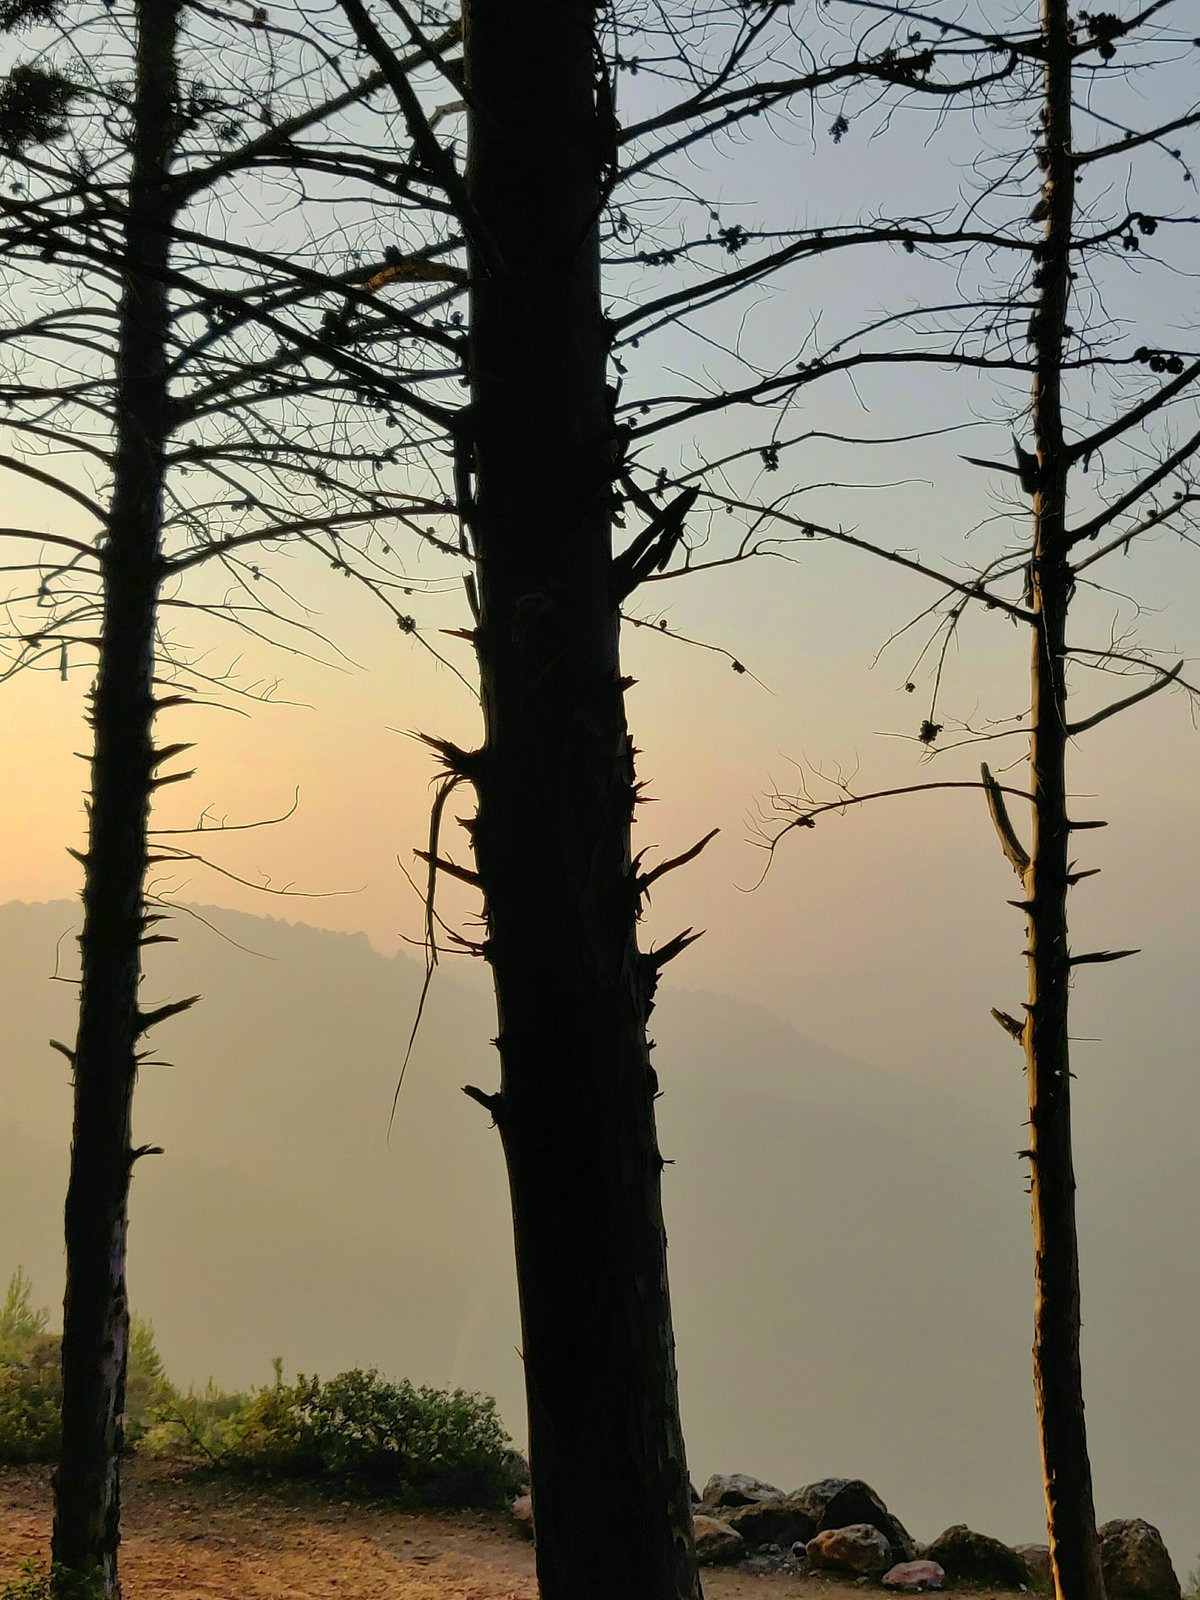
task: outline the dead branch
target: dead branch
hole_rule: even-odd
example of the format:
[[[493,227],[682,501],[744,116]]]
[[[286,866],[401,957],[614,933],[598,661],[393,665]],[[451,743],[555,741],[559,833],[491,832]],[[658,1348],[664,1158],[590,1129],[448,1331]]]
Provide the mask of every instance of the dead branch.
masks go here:
[[[1163,690],[1178,678],[1186,662],[1180,660],[1172,669],[1159,669],[1162,674],[1148,685],[1124,698],[1113,703],[1079,722],[1068,725],[1067,734],[1073,737],[1095,727],[1109,718]]]
[[[1025,1024],[998,1008],[992,1007],[990,1014],[1006,1033],[1018,1043],[1023,1043],[1025,1034]]]
[[[661,863],[649,872],[636,878],[638,895],[644,895],[653,883],[666,874],[694,860],[720,831],[719,827],[714,827],[691,848],[677,856]]]
[[[993,777],[987,764],[983,763],[981,767],[982,786],[985,791],[990,815],[1003,852],[1019,879],[1023,881],[1030,863],[1030,856],[1020,841],[1010,820],[1004,800],[1004,791]]]

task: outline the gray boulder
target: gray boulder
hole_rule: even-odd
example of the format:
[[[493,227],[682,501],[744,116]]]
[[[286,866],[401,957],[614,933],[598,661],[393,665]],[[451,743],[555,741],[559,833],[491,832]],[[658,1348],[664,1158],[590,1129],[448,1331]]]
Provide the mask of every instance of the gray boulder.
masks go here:
[[[890,1565],[911,1560],[916,1554],[915,1543],[898,1519],[893,1516],[878,1495],[864,1481],[829,1478],[806,1486],[787,1498],[811,1516],[817,1532],[865,1523],[881,1532],[889,1542],[891,1556]]]
[[[961,1524],[947,1529],[921,1551],[922,1558],[939,1563],[951,1581],[966,1581],[1013,1589],[1032,1586],[1032,1575],[1024,1559],[1014,1550],[997,1539],[976,1532]]]
[[[1052,1589],[1053,1581],[1049,1547],[1045,1544],[1031,1543],[1022,1543],[1013,1547],[1016,1552],[1026,1563],[1033,1578],[1034,1586],[1040,1589]]]
[[[727,1520],[743,1537],[748,1545],[757,1546],[768,1544],[789,1546],[797,1542],[806,1543],[819,1531],[809,1509],[794,1495],[786,1495],[741,1506],[729,1512]]]
[[[806,1544],[805,1553],[810,1567],[817,1569],[830,1568],[877,1576],[892,1566],[889,1538],[872,1525],[861,1523],[841,1528],[823,1530]]]
[[[761,1480],[746,1474],[735,1474],[711,1476],[699,1497],[704,1506],[718,1508],[744,1506],[765,1500],[782,1498],[783,1491]]]
[[[695,1514],[693,1523],[697,1561],[703,1565],[725,1563],[738,1561],[745,1552],[745,1542],[740,1534],[727,1523],[716,1518],[702,1514]]]
[[[1181,1588],[1160,1533],[1155,1527],[1140,1519],[1121,1519],[1108,1522],[1100,1527],[1101,1556],[1105,1588],[1110,1600],[1180,1600]]]

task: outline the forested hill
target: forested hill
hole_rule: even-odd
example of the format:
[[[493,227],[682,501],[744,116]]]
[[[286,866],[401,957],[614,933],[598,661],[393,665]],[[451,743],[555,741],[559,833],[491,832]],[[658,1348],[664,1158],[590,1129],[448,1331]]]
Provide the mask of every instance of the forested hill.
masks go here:
[[[1022,1088],[1016,1059],[1004,1112],[994,1115],[833,1053],[762,1011],[723,997],[666,988],[654,1017],[672,1273],[684,1413],[694,1474],[743,1469],[789,1486],[832,1473],[866,1476],[920,1538],[960,1519],[1010,1539],[1040,1537],[1041,1506],[1029,1377],[1031,1243],[1018,1162]],[[439,971],[388,1141],[388,1110],[422,975],[417,960],[379,956],[364,938],[206,909],[224,939],[195,917],[178,918],[179,946],[152,950],[147,1005],[198,991],[204,1001],[150,1039],[172,1066],[146,1065],[137,1098],[137,1138],[167,1151],[137,1167],[131,1222],[131,1284],[136,1306],[153,1320],[168,1367],[180,1380],[267,1381],[271,1358],[324,1375],[351,1364],[494,1392],[514,1433],[520,1434],[523,1405],[504,1178],[497,1136],[459,1086],[495,1084],[494,1023],[483,983]],[[1112,1161],[1113,1127],[1081,1125],[1085,1357],[1099,1516],[1141,1515],[1160,1525],[1184,1574],[1200,1542],[1195,1469],[1200,1400],[1193,1377],[1200,1280],[1193,1238],[1200,1188],[1184,1139],[1133,1170]],[[50,981],[57,941],[77,925],[75,906],[0,906],[0,988],[5,1026],[0,1134],[0,1271],[24,1263],[44,1303],[61,1294],[60,1223],[70,1111],[66,1064],[46,1043],[71,1037],[72,984]],[[60,944],[64,975],[74,952],[69,936]]]

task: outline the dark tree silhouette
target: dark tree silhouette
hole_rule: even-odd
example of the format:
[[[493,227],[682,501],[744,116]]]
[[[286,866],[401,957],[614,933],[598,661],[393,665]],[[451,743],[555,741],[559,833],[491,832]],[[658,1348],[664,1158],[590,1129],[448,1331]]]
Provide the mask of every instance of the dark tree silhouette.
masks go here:
[[[365,0],[341,0],[346,19],[392,89],[418,163],[462,228],[470,287],[464,351],[471,402],[452,422],[457,502],[472,563],[473,643],[481,685],[484,739],[473,751],[434,740],[448,771],[436,808],[429,865],[483,891],[485,932],[478,949],[492,968],[499,1018],[500,1088],[467,1090],[494,1118],[505,1150],[513,1208],[540,1590],[546,1600],[692,1600],[698,1591],[676,1381],[654,1107],[658,1087],[645,1034],[660,970],[693,939],[691,929],[649,953],[638,949],[637,922],[649,885],[700,847],[648,871],[630,849],[637,790],[619,650],[619,617],[645,583],[768,552],[772,542],[750,535],[705,556],[690,522],[701,484],[643,460],[645,443],[676,425],[683,440],[702,418],[777,411],[779,419],[810,376],[797,367],[768,382],[733,355],[734,379],[697,402],[647,393],[625,401],[641,341],[657,330],[681,330],[805,259],[873,239],[863,228],[767,232],[754,260],[742,258],[756,237],[686,192],[683,172],[701,146],[769,111],[787,121],[823,87],[867,78],[924,83],[922,53],[816,64],[778,7],[715,6],[683,29],[652,6],[597,9],[585,0],[466,0],[462,46],[419,91],[397,73],[396,29],[411,48],[437,14],[426,7],[419,23],[397,2],[379,20]],[[477,793],[473,871],[440,854],[437,823],[450,788],[466,781]],[[688,476],[721,482],[763,461],[759,437]],[[645,64],[648,89],[636,115],[618,115],[617,81]],[[435,132],[445,95],[466,133],[466,153]],[[679,194],[702,222],[699,237],[680,236]],[[613,555],[614,523],[642,525]],[[929,234],[927,226],[898,223],[894,237]],[[775,460],[787,441],[774,436],[764,446]]]
[[[37,67],[15,65],[0,89],[0,126],[9,181],[3,207],[10,321],[4,332],[5,453],[0,467],[100,529],[94,536],[5,528],[4,539],[37,554],[5,569],[34,580],[32,591],[9,593],[8,675],[49,665],[64,676],[90,654],[98,664],[88,711],[94,735],[84,872],[79,1025],[74,1046],[58,1045],[73,1069],[74,1115],[66,1221],[62,1454],[55,1476],[53,1580],[57,1592],[118,1594],[120,1461],[129,1322],[126,1276],[127,1201],[133,1164],[154,1148],[133,1142],[133,1092],[147,1033],[193,1003],[142,1001],[142,946],[161,941],[166,901],[146,886],[150,866],[205,858],[167,836],[214,830],[151,827],[155,791],[190,775],[167,766],[192,747],[156,737],[158,716],[207,694],[270,696],[193,662],[163,631],[164,609],[194,609],[301,647],[315,637],[283,585],[261,567],[278,544],[306,546],[345,573],[355,571],[413,637],[417,626],[396,598],[426,581],[405,578],[382,535],[446,513],[445,503],[380,488],[377,468],[390,456],[377,419],[399,398],[419,412],[422,375],[375,377],[355,354],[356,344],[412,343],[410,329],[379,308],[373,280],[387,263],[347,266],[344,240],[312,252],[301,206],[284,209],[276,257],[198,228],[197,211],[274,164],[290,173],[305,162],[297,142],[370,94],[369,77],[347,88],[313,68],[301,76],[282,125],[264,101],[265,132],[250,132],[239,91],[270,80],[254,57],[264,46],[276,69],[289,30],[187,11],[181,0],[140,0],[121,14],[34,1],[5,8],[6,26],[43,28]],[[196,77],[196,62],[219,47],[232,72],[216,93]],[[353,174],[356,145],[346,134],[338,140],[344,169]],[[194,575],[219,569],[225,588],[197,588]],[[310,409],[302,428],[287,413],[299,400]],[[133,83],[106,75],[127,66]],[[266,577],[269,600],[253,593]]]
[[[623,578],[611,555],[612,422],[607,392],[608,336],[598,284],[603,161],[613,138],[597,93],[597,43],[590,0],[553,5],[471,0],[464,6],[464,91],[472,110],[464,199],[477,224],[470,235],[470,411],[460,435],[472,472],[472,500],[465,519],[476,555],[479,613],[475,634],[484,712],[484,745],[459,765],[479,795],[472,842],[487,909],[486,949],[498,998],[501,1089],[488,1101],[502,1138],[512,1192],[542,1596],[636,1593],[687,1600],[698,1593],[668,1300],[665,1236],[646,1024],[663,953],[639,954],[635,932],[640,886],[629,843],[636,789],[617,644]],[[595,1577],[596,1506],[615,1533],[607,1575]],[[682,525],[663,533],[667,551]]]
[[[990,365],[1028,373],[1033,450],[1014,435],[1014,461],[967,460],[1009,474],[1031,502],[1026,548],[1004,551],[972,576],[945,578],[945,640],[973,601],[1027,625],[1031,646],[1029,720],[1001,732],[963,729],[961,740],[1028,734],[1027,782],[998,783],[985,764],[981,781],[1005,856],[1021,883],[1020,910],[1027,920],[1028,991],[1023,1017],[992,1013],[1025,1052],[1029,1110],[1028,1148],[1035,1251],[1034,1375],[1054,1580],[1059,1600],[1104,1600],[1080,1366],[1080,1290],[1071,1130],[1070,991],[1076,969],[1136,953],[1129,950],[1071,951],[1067,891],[1089,873],[1072,862],[1073,835],[1102,823],[1071,815],[1068,764],[1071,742],[1105,720],[1175,683],[1197,694],[1174,667],[1111,639],[1094,648],[1075,642],[1073,602],[1086,572],[1154,529],[1194,530],[1200,363],[1185,343],[1147,345],[1121,327],[1113,300],[1128,286],[1112,257],[1149,270],[1155,234],[1192,237],[1192,193],[1160,208],[1164,165],[1192,185],[1192,170],[1176,142],[1200,126],[1194,99],[1146,123],[1133,123],[1123,90],[1130,75],[1148,73],[1165,98],[1184,84],[1180,64],[1196,57],[1183,8],[1164,0],[1116,13],[1070,13],[1064,0],[1043,0],[1030,30],[996,35],[970,19],[933,16],[918,6],[845,2],[852,10],[893,19],[902,40],[914,24],[950,40],[955,58],[1007,56],[1015,68],[1010,92],[1031,126],[1029,148],[996,164],[1002,174],[972,204],[981,213],[1035,185],[1026,270],[996,298],[974,304],[977,318],[932,357],[950,367]],[[1078,666],[1145,674],[1140,689],[1081,715],[1068,706],[1069,677]],[[818,813],[871,798],[839,785],[825,804],[811,793],[777,797],[796,816],[783,830],[812,825]],[[1080,197],[1081,178],[1113,166],[1124,172],[1129,208]],[[812,533],[849,542],[935,577],[929,566],[866,538],[812,525]],[[942,642],[932,702],[917,739],[931,750],[945,730],[936,705],[946,651]],[[1026,848],[1010,818],[1006,795],[1030,801],[1030,842]],[[994,251],[1022,250],[1008,226],[997,226],[990,241]],[[1100,461],[1108,473],[1091,495],[1078,477]],[[1154,312],[1135,298],[1129,321],[1145,328]],[[1102,131],[1101,143],[1080,142],[1073,128],[1082,122]],[[1086,496],[1093,506],[1073,522],[1068,507]],[[1082,548],[1103,533],[1108,541],[1092,554]],[[1017,577],[1021,590],[1005,594],[1005,580]]]
[[[139,4],[128,209],[122,240],[109,536],[100,557],[104,586],[103,616],[91,715],[95,738],[85,879],[79,1028],[71,1060],[75,1089],[71,1168],[66,1206],[67,1290],[64,1308],[62,1446],[55,1478],[54,1563],[74,1577],[98,1566],[106,1593],[118,1593],[115,1562],[119,1530],[119,1469],[129,1328],[126,1270],[127,1200],[133,1162],[132,1103],[138,1041],[147,1030],[190,1003],[186,1000],[145,1013],[139,1003],[149,802],[157,768],[172,752],[154,748],[154,634],[161,569],[161,521],[170,408],[166,346],[169,318],[165,271],[176,204],[168,179],[175,144],[177,7],[173,0]]]

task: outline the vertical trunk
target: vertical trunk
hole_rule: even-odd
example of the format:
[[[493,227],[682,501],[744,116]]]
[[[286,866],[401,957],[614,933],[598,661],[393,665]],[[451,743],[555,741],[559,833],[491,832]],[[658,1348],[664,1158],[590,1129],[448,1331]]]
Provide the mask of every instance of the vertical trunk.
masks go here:
[[[509,1170],[522,1321],[539,1585],[544,1600],[693,1600],[698,1593],[683,1442],[679,1424],[653,1101],[657,1090],[644,1032],[657,968],[635,945],[637,897],[628,844],[635,790],[618,657],[618,610],[611,591],[610,422],[606,393],[607,332],[600,305],[597,215],[606,150],[596,91],[597,47],[592,0],[466,0],[464,15],[470,142],[467,183],[472,212],[471,408],[466,436],[476,496],[467,510],[478,562],[480,664],[486,739],[471,769],[480,801],[473,840],[487,905],[487,946],[498,1002],[501,1091],[493,1103]]]
[[[175,75],[176,0],[140,0],[131,169],[125,235],[115,408],[115,440],[110,522],[102,559],[104,593],[100,659],[90,710],[94,734],[89,836],[85,867],[80,1018],[74,1057],[74,1122],[66,1216],[67,1283],[64,1312],[62,1457],[55,1476],[53,1552],[59,1594],[90,1580],[106,1596],[118,1596],[119,1470],[129,1320],[125,1277],[127,1200],[132,1159],[131,1106],[140,1031],[139,992],[148,816],[152,782],[154,631],[159,578],[161,502],[169,408],[165,363],[168,311],[164,280],[172,204],[165,184],[176,112]]]
[[[1040,259],[1041,285],[1033,332],[1036,364],[1032,407],[1039,461],[1031,574],[1033,604],[1031,790],[1034,797],[1031,857],[1025,880],[1028,906],[1028,1017],[1025,1032],[1031,1130],[1032,1204],[1036,1267],[1034,1366],[1051,1555],[1058,1600],[1104,1600],[1086,1437],[1079,1351],[1080,1305],[1070,1106],[1068,1023],[1070,972],[1067,917],[1069,825],[1066,812],[1066,625],[1073,580],[1067,558],[1065,519],[1068,464],[1064,447],[1061,402],[1063,350],[1070,291],[1070,255],[1074,210],[1074,168],[1071,147],[1071,57],[1067,0],[1043,0],[1044,99],[1043,116],[1045,234]]]

